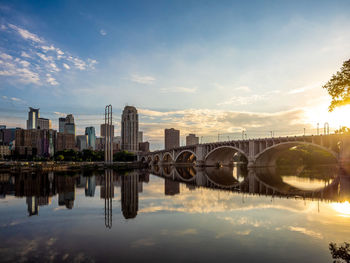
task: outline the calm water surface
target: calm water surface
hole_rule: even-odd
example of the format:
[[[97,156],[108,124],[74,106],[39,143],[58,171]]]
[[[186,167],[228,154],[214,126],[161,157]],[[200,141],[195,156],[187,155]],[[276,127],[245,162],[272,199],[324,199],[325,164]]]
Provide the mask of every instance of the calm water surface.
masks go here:
[[[134,262],[138,261],[195,262],[333,262],[328,247],[330,242],[350,242],[350,206],[348,202],[350,193],[350,180],[347,172],[336,167],[292,168],[270,168],[250,170],[245,167],[196,169],[192,167],[162,167],[154,166],[150,170],[134,171],[123,173],[112,171],[96,172],[0,174],[0,262]]]

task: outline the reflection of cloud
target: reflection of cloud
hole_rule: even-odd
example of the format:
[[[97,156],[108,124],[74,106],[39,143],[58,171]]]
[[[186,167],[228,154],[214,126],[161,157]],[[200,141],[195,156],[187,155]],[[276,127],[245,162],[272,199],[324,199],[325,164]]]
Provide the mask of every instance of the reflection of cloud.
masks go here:
[[[296,227],[290,226],[288,229],[292,231],[298,232],[306,235],[309,236],[320,239],[323,239],[323,237],[321,233],[315,232],[302,227]]]
[[[171,230],[165,229],[161,230],[161,234],[163,235],[170,236],[168,235],[177,236],[194,235],[198,234],[198,233],[197,229],[191,228],[187,228],[189,229],[179,230]]]
[[[132,241],[131,247],[135,248],[138,247],[146,247],[153,246],[155,245],[155,241],[151,238],[143,238],[145,239],[140,239],[133,242]]]

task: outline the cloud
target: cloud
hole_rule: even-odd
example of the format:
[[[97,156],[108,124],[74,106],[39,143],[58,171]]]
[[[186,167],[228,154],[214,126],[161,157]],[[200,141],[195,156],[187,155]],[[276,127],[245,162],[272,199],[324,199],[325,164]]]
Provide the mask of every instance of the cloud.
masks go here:
[[[319,239],[323,239],[323,235],[320,233],[312,231],[302,227],[296,227],[290,226],[288,229],[292,231],[301,233],[306,235],[309,236]]]
[[[135,248],[138,247],[147,247],[154,246],[156,244],[154,240],[151,238],[143,238],[145,239],[140,239],[133,242],[132,241],[131,247]]]
[[[198,90],[197,89],[196,87],[192,88],[181,87],[177,86],[179,87],[167,88],[160,88],[161,92],[166,93],[194,93]]]
[[[22,57],[31,58],[31,56],[24,51],[22,51],[21,54]]]
[[[12,60],[13,57],[12,56],[5,53],[0,53],[0,58],[6,60]]]
[[[23,38],[27,40],[31,40],[31,41],[39,43],[43,43],[44,41],[35,34],[32,33],[24,29],[19,27],[12,24],[8,24],[8,26],[18,32],[21,36]]]
[[[314,83],[300,88],[293,89],[288,92],[288,94],[293,94],[302,93],[310,90],[313,89],[322,87],[322,82],[316,82],[318,83]]]
[[[39,80],[44,79],[51,85],[59,85],[57,79],[61,79],[59,73],[62,68],[67,69],[72,69],[83,70],[94,69],[98,61],[90,58],[85,60],[63,51],[43,38],[20,27],[12,24],[8,24],[8,30],[5,31],[9,34],[17,33],[22,37],[16,38],[17,45],[22,47],[22,50],[19,50],[17,55],[13,54],[13,50],[9,50],[10,54],[4,52],[0,52],[0,76],[8,77],[4,79],[12,83],[16,81],[27,84],[34,84],[37,86],[42,86],[46,81],[42,82]],[[28,60],[21,60],[24,58],[28,58]],[[26,44],[21,43],[25,40]]]
[[[107,32],[103,29],[101,29],[100,32],[101,35],[103,36],[107,35]]]
[[[15,97],[11,97],[11,100],[17,102],[23,101],[20,99]]]
[[[251,92],[251,89],[247,86],[240,86],[236,88],[234,88],[234,90],[239,91],[247,92]]]
[[[152,84],[154,83],[156,79],[154,77],[150,76],[142,76],[134,74],[132,74],[130,79],[133,83],[134,82],[141,84]]]
[[[236,105],[247,105],[252,104],[259,101],[265,100],[267,98],[263,95],[259,95],[255,94],[256,95],[248,96],[233,96],[229,99],[225,101],[221,102],[217,104],[219,106],[235,104]]]
[[[47,78],[46,81],[50,84],[54,86],[59,85],[59,84],[56,80],[56,79],[51,76],[52,75],[48,73],[47,75],[46,73]]]

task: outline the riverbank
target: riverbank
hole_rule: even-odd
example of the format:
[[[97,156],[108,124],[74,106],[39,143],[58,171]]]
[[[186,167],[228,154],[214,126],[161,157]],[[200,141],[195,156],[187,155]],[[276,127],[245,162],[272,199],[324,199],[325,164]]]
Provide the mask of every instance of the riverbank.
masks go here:
[[[82,170],[87,169],[102,170],[107,168],[121,170],[135,169],[144,168],[145,165],[139,162],[115,162],[112,164],[106,164],[103,162],[36,162],[14,161],[0,161],[0,172],[4,172],[17,171],[21,172],[26,171],[61,171]]]

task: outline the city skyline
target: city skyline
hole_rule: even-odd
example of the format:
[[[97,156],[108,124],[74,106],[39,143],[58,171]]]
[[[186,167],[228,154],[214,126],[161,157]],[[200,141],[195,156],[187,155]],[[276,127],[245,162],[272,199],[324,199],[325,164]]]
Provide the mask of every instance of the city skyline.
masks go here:
[[[229,2],[200,4],[195,2],[155,2],[148,4],[140,2],[129,3],[121,8],[118,2],[105,3],[102,10],[97,3],[89,2],[85,4],[67,2],[45,3],[23,2],[19,5],[9,1],[3,1],[0,7],[1,18],[0,23],[0,80],[0,120],[9,127],[25,127],[26,110],[29,106],[41,108],[42,115],[54,121],[51,126],[58,131],[58,118],[71,113],[77,118],[77,134],[83,134],[85,127],[94,126],[98,135],[99,126],[103,121],[103,107],[108,104],[114,104],[114,123],[116,130],[120,132],[120,115],[125,104],[137,106],[140,119],[140,128],[153,149],[162,148],[164,128],[178,128],[184,136],[192,132],[200,136],[238,136],[243,129],[247,130],[249,136],[267,137],[273,129],[276,135],[302,134],[304,128],[310,133],[316,133],[317,122],[321,129],[326,121],[335,130],[341,125],[350,126],[346,117],[350,111],[348,106],[337,109],[332,113],[328,113],[329,98],[322,86],[349,56],[350,44],[349,37],[350,19],[347,13],[350,5],[347,1],[327,2],[294,2],[287,5],[275,2],[265,3],[253,2],[247,3]]]

